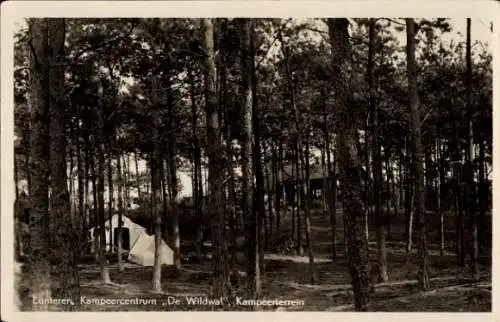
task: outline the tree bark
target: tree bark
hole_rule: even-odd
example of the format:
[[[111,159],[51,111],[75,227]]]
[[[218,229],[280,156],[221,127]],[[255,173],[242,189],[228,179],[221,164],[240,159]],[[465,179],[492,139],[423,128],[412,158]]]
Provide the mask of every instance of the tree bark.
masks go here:
[[[332,260],[336,261],[337,256],[336,247],[337,240],[336,233],[336,222],[335,197],[333,191],[335,183],[333,179],[335,177],[334,170],[332,171],[331,157],[330,144],[330,136],[328,122],[328,113],[326,107],[326,93],[324,93],[325,97],[325,101],[323,105],[324,139],[324,145],[322,151],[322,161],[324,174],[325,178],[323,183],[325,210],[329,215],[331,228],[331,244],[332,242],[331,250]]]
[[[337,138],[337,143],[340,173],[340,180],[342,187],[342,202],[346,219],[349,268],[354,295],[355,311],[366,311],[370,298],[370,282],[368,264],[368,242],[364,233],[364,205],[362,195],[361,166],[358,155],[356,119],[359,118],[356,112],[349,105],[349,91],[347,81],[348,77],[345,65],[351,54],[349,41],[348,20],[343,18],[335,19],[329,18],[328,23],[332,53],[332,64],[334,79],[334,86],[337,90],[337,100],[339,116],[342,121]]]
[[[418,258],[419,268],[418,273],[419,285],[421,289],[425,290],[429,288],[429,283],[428,268],[429,264],[425,223],[425,194],[423,160],[423,151],[421,131],[421,119],[419,109],[419,103],[417,83],[417,73],[415,57],[415,37],[416,33],[414,20],[410,18],[406,19],[407,35],[407,71],[409,90],[410,125],[412,136],[413,163],[415,184],[415,216],[419,239],[418,246]]]
[[[162,160],[159,142],[160,139],[159,134],[159,117],[156,104],[158,102],[155,102],[153,117],[152,133],[153,145],[152,154],[150,158],[151,182],[151,188],[152,192],[151,201],[151,205],[152,217],[154,221],[154,237],[155,241],[154,262],[152,286],[153,292],[158,293],[162,292],[161,278],[162,272],[161,255],[162,233],[161,235],[162,218],[159,209],[159,203],[161,199],[161,188],[160,167],[162,167]],[[154,77],[153,82],[153,91],[158,90],[158,81],[157,77]]]
[[[225,271],[227,259],[227,254],[223,253],[225,223],[224,212],[222,208],[224,198],[223,193],[224,180],[223,159],[223,150],[221,142],[221,132],[219,126],[219,115],[216,91],[216,70],[214,40],[214,27],[212,19],[202,19],[202,33],[203,45],[205,52],[204,68],[205,82],[205,92],[206,100],[205,109],[207,124],[207,142],[206,149],[209,161],[209,185],[210,197],[209,202],[210,216],[212,220],[212,235],[214,252],[213,255],[213,265],[212,294],[215,299],[228,294],[227,283],[227,272]]]
[[[79,296],[79,278],[77,266],[77,238],[70,214],[71,209],[70,202],[70,196],[67,189],[67,175],[66,148],[68,144],[66,137],[66,128],[69,122],[69,116],[67,112],[66,100],[63,95],[64,91],[64,67],[52,67],[49,73],[50,91],[50,129],[51,197],[51,211],[56,228],[55,247],[59,258],[57,268],[59,275],[61,297],[73,299],[78,304],[76,300]],[[65,19],[47,19],[50,50],[52,54],[51,65],[60,65],[64,61]],[[74,306],[68,305],[64,309],[73,310]]]
[[[310,180],[309,147],[309,135],[307,135],[306,138],[305,166],[305,176],[306,198],[304,206],[305,206],[306,233],[306,238],[309,263],[309,270],[311,281],[313,284],[318,282],[319,280],[318,274],[315,266],[314,261],[313,242],[311,234],[311,224],[310,211],[312,195],[310,187]]]
[[[444,229],[444,213],[442,209],[442,182],[444,182],[444,175],[445,177],[444,171],[442,155],[441,150],[441,141],[438,132],[438,136],[436,140],[436,157],[438,170],[437,183],[437,210],[440,220],[439,237],[440,235],[440,256],[444,255],[445,246]]]
[[[81,129],[78,124],[79,120],[77,122],[77,128],[75,138],[76,145],[77,163],[77,173],[78,181],[77,179],[78,191],[77,189],[78,197],[78,215],[81,226],[76,229],[79,229],[80,242],[83,242],[85,245],[86,239],[85,239],[88,228],[86,219],[85,204],[86,206],[85,197],[85,182],[84,184],[85,176],[85,171],[82,158],[81,149],[81,143],[80,139]]]
[[[109,238],[110,250],[111,252],[113,249],[113,231],[112,220],[114,209],[114,199],[113,180],[113,176],[112,155],[112,151],[113,147],[110,139],[110,141],[108,144],[109,151],[108,160],[108,216],[110,225],[109,230],[110,228],[110,234]]]
[[[49,202],[48,198],[49,176],[49,104],[50,100],[49,83],[49,62],[50,64],[48,37],[47,23],[46,19],[31,19],[29,23],[30,38],[32,51],[30,59],[31,71],[31,78],[30,95],[32,104],[31,109],[30,161],[29,165],[31,181],[30,194],[32,205],[29,222],[28,268],[30,279],[30,294],[33,298],[46,299],[51,298],[51,282],[49,258],[49,214],[48,210]],[[32,304],[30,308],[34,311],[48,311],[48,304]]]
[[[256,203],[253,208],[257,223],[257,234],[256,232],[258,247],[258,263],[260,270],[260,275],[264,275],[264,240],[263,238],[265,233],[264,229],[265,221],[264,183],[262,164],[260,126],[261,110],[258,104],[258,98],[257,94],[258,82],[254,58],[256,55],[255,38],[255,34],[253,31],[253,22],[251,22],[250,43],[250,55],[251,61],[250,65],[251,73],[252,99],[252,115],[253,137],[254,141],[253,150],[253,163],[255,178],[255,194],[254,202]],[[259,283],[261,283],[260,278],[259,279]]]
[[[136,184],[138,196],[139,201],[141,201],[142,194],[141,193],[141,177],[139,172],[138,161],[139,163],[138,153],[136,150],[134,153],[135,168],[136,176]]]
[[[467,173],[467,185],[466,185],[468,194],[467,198],[468,204],[468,214],[471,225],[472,238],[471,253],[471,273],[474,280],[479,280],[479,271],[478,258],[479,254],[478,231],[477,218],[475,209],[476,207],[476,186],[474,178],[474,143],[473,124],[474,110],[472,98],[472,69],[471,46],[471,19],[467,17],[467,29],[466,52],[466,76],[467,98],[468,128],[468,134]]]
[[[195,82],[193,72],[190,72],[189,74],[192,121],[193,141],[193,165],[194,169],[193,182],[193,190],[194,204],[197,222],[196,256],[199,262],[202,260],[203,224],[202,203],[200,190],[202,189],[202,183],[199,178],[201,175],[201,155],[200,144],[197,131],[198,123],[197,108],[195,92]]]
[[[121,163],[121,156],[119,152],[118,152],[116,157],[117,161],[117,175],[118,197],[117,195],[118,201],[118,214],[117,245],[118,267],[120,272],[124,272],[124,267],[122,258],[123,248],[123,215],[124,211],[123,200],[123,179]]]
[[[169,127],[167,136],[169,140],[167,151],[167,158],[169,173],[169,184],[171,193],[170,198],[170,203],[172,219],[172,233],[174,257],[174,264],[177,269],[181,269],[181,252],[178,211],[176,207],[176,202],[178,191],[177,165],[176,160],[176,139],[174,133],[176,126],[174,123],[175,114],[174,107],[174,100],[169,77],[167,70],[166,95],[167,103],[168,123]]]
[[[101,103],[97,110],[97,123],[98,128],[97,143],[97,168],[98,182],[97,192],[98,212],[97,212],[99,232],[99,262],[101,282],[105,284],[111,283],[108,268],[106,265],[107,260],[106,257],[106,251],[105,210],[104,190],[105,170],[105,138],[104,107]],[[103,101],[102,85],[99,85],[99,94],[101,102]]]
[[[261,293],[260,270],[258,254],[259,249],[258,244],[258,227],[254,209],[255,205],[254,203],[255,193],[253,185],[254,169],[252,157],[253,139],[253,98],[251,78],[252,69],[251,65],[252,61],[251,52],[251,20],[242,18],[240,35],[241,43],[241,62],[243,94],[242,101],[243,110],[242,141],[242,208],[246,213],[245,227],[247,264],[246,268],[248,280],[247,289],[247,296],[252,297],[257,297]]]
[[[375,203],[375,216],[378,260],[377,265],[377,282],[388,282],[387,263],[386,234],[383,219],[384,218],[382,206],[382,165],[381,158],[378,116],[378,108],[375,102],[375,93],[376,91],[373,79],[374,65],[375,37],[376,19],[370,19],[369,30],[368,74],[367,78],[369,89],[369,104],[371,108],[372,116],[372,143],[373,173],[374,177],[373,186],[373,195]],[[388,208],[386,214],[390,211]]]

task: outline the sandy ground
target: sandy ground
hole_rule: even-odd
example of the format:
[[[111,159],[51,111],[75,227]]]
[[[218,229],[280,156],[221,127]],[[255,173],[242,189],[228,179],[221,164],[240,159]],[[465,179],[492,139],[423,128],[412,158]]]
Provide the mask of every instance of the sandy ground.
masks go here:
[[[456,259],[451,242],[446,242],[448,246],[443,256],[439,256],[438,246],[435,242],[435,233],[430,231],[431,288],[424,292],[417,288],[415,253],[410,262],[406,262],[406,254],[404,248],[403,229],[401,223],[396,222],[391,229],[391,237],[388,243],[388,263],[389,283],[376,284],[371,299],[369,310],[389,312],[406,311],[475,312],[491,312],[491,260],[487,253],[481,259],[481,281],[475,282],[468,279],[467,269],[456,268]],[[127,264],[124,272],[119,272],[115,264],[109,266],[112,285],[100,285],[98,267],[91,264],[81,265],[81,294],[86,300],[93,299],[115,299],[116,303],[100,305],[83,302],[77,310],[92,311],[159,311],[252,310],[252,306],[242,304],[243,289],[242,285],[234,287],[234,293],[228,298],[222,299],[222,304],[210,302],[210,282],[212,267],[209,261],[196,264],[184,264],[180,271],[171,268],[165,269],[162,276],[163,293],[158,294],[151,293],[152,268]],[[353,301],[347,262],[343,253],[343,241],[341,215],[337,213],[338,221],[338,231],[337,259],[334,263],[330,258],[331,238],[329,231],[329,219],[316,216],[312,217],[312,223],[316,269],[319,275],[320,282],[312,285],[309,273],[308,256],[293,256],[266,253],[262,295],[262,299],[275,300],[279,299],[283,302],[269,302],[257,307],[257,310],[284,311],[353,311]],[[376,245],[374,241],[374,233],[370,231],[370,263],[376,263]],[[447,225],[448,229],[446,233],[447,240],[453,240],[453,222],[451,217]],[[21,292],[24,308],[28,308],[29,300],[24,292]],[[137,302],[121,303],[116,299],[132,299]],[[239,263],[239,270],[244,272],[244,263]],[[58,310],[63,309],[55,304],[51,309]],[[195,297],[199,297],[197,303],[191,303]],[[286,218],[282,226],[288,225]],[[138,303],[138,299],[142,299],[144,303]]]

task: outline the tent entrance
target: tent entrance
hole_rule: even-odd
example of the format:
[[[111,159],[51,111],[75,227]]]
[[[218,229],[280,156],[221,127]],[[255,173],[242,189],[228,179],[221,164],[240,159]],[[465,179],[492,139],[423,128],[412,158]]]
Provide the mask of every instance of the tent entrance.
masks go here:
[[[122,249],[125,251],[130,251],[130,231],[128,228],[124,227],[122,227]],[[116,248],[117,248],[118,242],[118,228],[114,228],[113,239],[115,247]]]

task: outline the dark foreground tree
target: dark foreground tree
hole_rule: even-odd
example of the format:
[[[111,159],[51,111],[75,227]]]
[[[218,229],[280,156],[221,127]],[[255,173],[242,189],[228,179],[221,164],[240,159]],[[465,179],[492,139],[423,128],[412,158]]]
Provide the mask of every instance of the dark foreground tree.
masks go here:
[[[414,210],[418,236],[418,274],[419,286],[424,290],[429,288],[429,283],[428,268],[429,264],[425,223],[425,192],[423,160],[423,151],[421,131],[421,120],[419,108],[419,103],[417,83],[417,72],[415,58],[415,23],[413,19],[406,19],[407,45],[407,72],[409,91],[409,106],[412,154],[413,158],[413,175],[415,191],[414,192]]]
[[[49,201],[48,197],[49,175],[49,104],[50,100],[49,85],[49,71],[50,57],[48,39],[48,28],[46,19],[32,19],[29,21],[30,43],[31,53],[30,57],[31,79],[30,89],[31,107],[30,162],[29,168],[31,179],[30,194],[32,205],[29,222],[28,267],[27,271],[30,277],[30,296],[34,298],[51,298],[51,282],[49,258],[49,214],[48,209]],[[32,311],[48,311],[48,304],[32,304]]]
[[[243,109],[242,113],[243,117],[242,128],[243,135],[241,140],[242,146],[241,158],[242,168],[242,208],[246,212],[245,216],[246,244],[246,270],[248,278],[247,291],[247,296],[254,297],[261,293],[259,260],[258,253],[258,232],[254,208],[254,197],[252,156],[253,128],[252,124],[253,114],[253,98],[251,78],[252,69],[251,44],[251,23],[250,19],[241,19],[240,24],[241,59],[242,91],[242,105]]]
[[[213,266],[212,293],[215,298],[227,295],[227,273],[226,269],[227,255],[224,251],[224,236],[225,222],[223,204],[224,206],[223,185],[224,185],[223,152],[221,137],[219,114],[216,91],[216,70],[214,40],[214,27],[212,19],[202,19],[202,36],[205,53],[204,69],[205,81],[205,91],[206,101],[205,108],[207,128],[206,145],[206,149],[208,158],[209,210],[212,232],[213,254]]]
[[[56,237],[54,245],[58,252],[58,274],[60,278],[60,288],[61,292],[58,296],[75,299],[79,298],[79,281],[76,257],[76,236],[70,213],[69,193],[67,189],[66,160],[66,128],[68,121],[67,107],[64,95],[65,78],[64,73],[64,64],[65,19],[48,19],[48,28],[49,42],[52,54],[51,61],[50,78],[50,140],[51,188],[51,212],[56,229],[55,233]],[[64,307],[71,310],[74,306],[68,305]]]
[[[348,78],[346,65],[351,56],[348,27],[349,23],[347,19],[328,19],[328,24],[332,53],[332,71],[334,87],[337,94],[335,98],[338,115],[341,120],[337,138],[338,158],[340,172],[339,177],[342,189],[341,198],[346,221],[346,230],[349,268],[354,295],[355,311],[366,311],[370,296],[370,283],[368,263],[368,243],[365,232],[365,216],[364,203],[362,195],[361,166],[359,159],[357,139],[357,120],[361,119],[357,114],[357,110],[351,106],[352,99],[348,85]]]
[[[376,28],[376,19],[369,19],[369,38],[368,61],[368,73],[367,78],[369,89],[369,103],[372,115],[372,141],[373,175],[374,179],[373,184],[373,195],[375,206],[375,216],[378,259],[377,272],[377,280],[383,282],[388,282],[387,263],[386,236],[386,232],[383,220],[382,205],[382,167],[380,145],[379,120],[378,116],[379,112],[375,101],[376,89],[374,83],[374,59]],[[389,212],[389,208],[385,211]]]

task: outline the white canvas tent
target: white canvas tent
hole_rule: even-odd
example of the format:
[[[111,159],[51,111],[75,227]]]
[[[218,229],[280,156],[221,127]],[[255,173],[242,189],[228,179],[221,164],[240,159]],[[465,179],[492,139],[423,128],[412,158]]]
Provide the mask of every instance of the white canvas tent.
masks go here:
[[[154,266],[154,259],[155,243],[153,235],[148,235],[145,228],[132,222],[129,218],[122,216],[123,228],[127,228],[129,230],[130,240],[130,250],[128,256],[128,261],[144,266]],[[118,215],[114,215],[111,219],[111,226],[110,224],[110,220],[106,221],[105,226],[106,232],[106,247],[107,251],[111,251],[111,239],[115,237],[111,235],[118,227]],[[162,264],[173,265],[174,261],[174,257],[173,252],[166,243],[162,239],[160,255],[160,260]],[[92,245],[94,245],[94,228],[90,228],[90,233],[92,240]],[[112,227],[113,232],[111,230]]]

